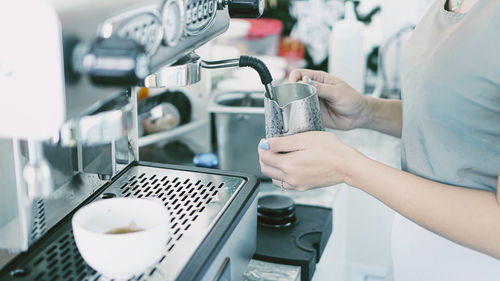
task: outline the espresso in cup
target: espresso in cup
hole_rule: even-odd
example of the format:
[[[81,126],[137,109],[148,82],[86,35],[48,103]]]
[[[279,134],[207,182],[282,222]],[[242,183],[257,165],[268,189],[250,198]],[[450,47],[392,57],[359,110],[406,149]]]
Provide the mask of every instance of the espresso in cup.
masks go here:
[[[143,231],[144,229],[137,226],[137,224],[133,221],[131,221],[128,226],[113,228],[104,233],[107,234],[123,234],[136,232]]]

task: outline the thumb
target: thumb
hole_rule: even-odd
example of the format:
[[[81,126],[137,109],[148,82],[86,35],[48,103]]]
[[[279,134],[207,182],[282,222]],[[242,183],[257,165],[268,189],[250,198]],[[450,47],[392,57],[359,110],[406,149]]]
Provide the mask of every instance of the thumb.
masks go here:
[[[269,147],[269,151],[277,153],[278,152],[290,152],[294,151],[301,150],[305,147],[304,146],[302,139],[301,134],[294,134],[296,135],[277,137],[268,139]]]

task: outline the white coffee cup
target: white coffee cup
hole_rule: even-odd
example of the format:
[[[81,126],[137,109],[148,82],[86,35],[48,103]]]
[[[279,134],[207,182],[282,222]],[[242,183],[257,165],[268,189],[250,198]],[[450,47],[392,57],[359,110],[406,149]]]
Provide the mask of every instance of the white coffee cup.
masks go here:
[[[81,208],[74,215],[72,219],[72,225],[75,242],[84,260],[96,271],[107,277],[115,279],[127,279],[144,271],[149,267],[160,260],[165,251],[169,229],[169,212],[160,201],[134,198],[113,198],[99,200]],[[140,229],[139,231],[119,234],[108,234],[107,232],[128,227]]]

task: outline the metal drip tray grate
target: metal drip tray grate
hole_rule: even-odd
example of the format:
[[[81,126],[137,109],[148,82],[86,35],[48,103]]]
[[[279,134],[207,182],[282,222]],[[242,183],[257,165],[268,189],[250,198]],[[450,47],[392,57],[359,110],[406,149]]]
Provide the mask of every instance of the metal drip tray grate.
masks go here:
[[[142,274],[130,279],[136,281],[149,279],[156,280],[175,280],[179,274],[231,200],[234,193],[245,184],[245,179],[240,177],[210,174],[145,166],[132,166],[97,196],[94,200],[103,200],[114,197],[134,197],[139,198],[156,197],[163,201],[171,216],[171,233],[167,245],[167,251],[157,264]],[[0,277],[0,280],[32,280],[39,281],[68,280],[109,280],[101,276],[86,264],[80,255],[74,241],[71,226],[71,222],[68,218],[64,223],[43,238],[38,250],[34,250],[22,260],[18,262],[19,266]]]
[[[191,178],[170,177],[166,175],[149,174],[143,173],[138,176],[133,176],[119,188],[121,193],[124,197],[135,197],[139,198],[150,197],[157,197],[161,199],[169,211],[171,216],[172,237],[169,242],[170,248],[175,245],[172,239],[179,240],[182,236],[184,231],[188,230],[192,224],[199,217],[199,213],[204,211],[206,207],[217,195],[219,190],[224,187],[224,182],[217,182],[217,187],[213,181],[203,182],[199,179],[195,181]],[[113,197],[114,193],[107,193],[104,195]]]
[[[30,237],[30,241],[35,241],[45,233],[46,233],[46,229],[47,227],[45,217],[45,204],[43,199],[38,199],[33,205],[33,209],[34,209],[33,213],[36,214],[34,218],[33,225],[31,231]]]

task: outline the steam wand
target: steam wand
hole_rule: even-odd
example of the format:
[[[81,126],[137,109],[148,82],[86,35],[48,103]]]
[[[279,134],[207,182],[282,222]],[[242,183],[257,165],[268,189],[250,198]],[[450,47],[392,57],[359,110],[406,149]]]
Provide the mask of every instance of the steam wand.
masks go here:
[[[201,67],[209,69],[225,68],[230,67],[250,67],[257,71],[260,77],[261,81],[265,88],[265,96],[269,99],[274,100],[274,97],[272,89],[272,77],[266,65],[260,59],[250,56],[240,56],[240,58],[230,59],[215,61],[201,61]]]

